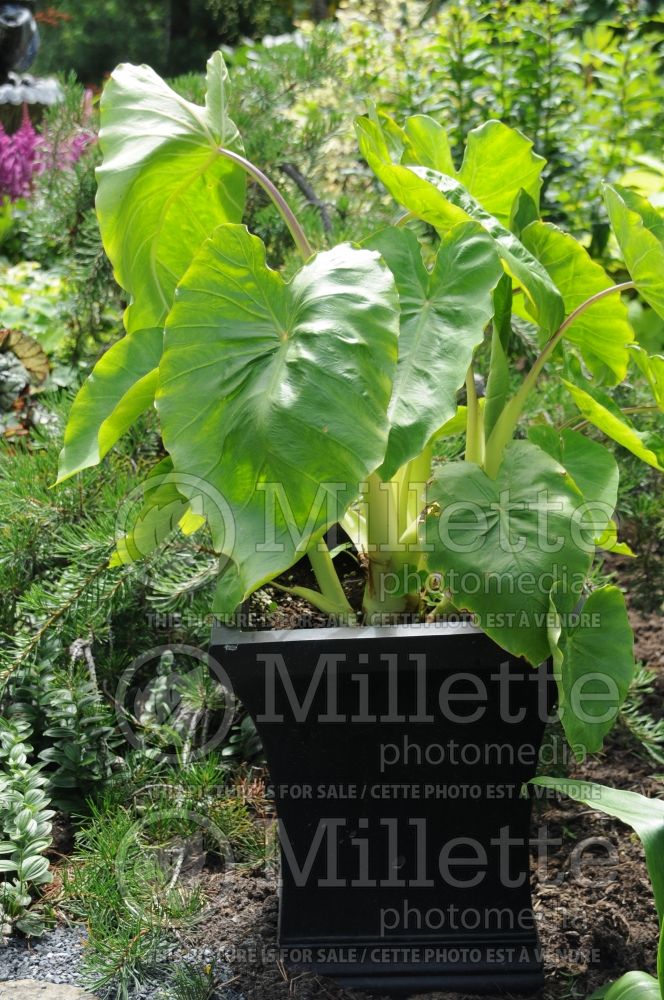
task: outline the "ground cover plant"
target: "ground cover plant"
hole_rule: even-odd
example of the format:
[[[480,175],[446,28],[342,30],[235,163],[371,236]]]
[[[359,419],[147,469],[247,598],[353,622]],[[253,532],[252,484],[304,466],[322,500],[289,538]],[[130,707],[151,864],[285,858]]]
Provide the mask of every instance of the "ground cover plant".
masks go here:
[[[2,322],[39,343],[51,371],[46,380],[17,366],[25,341],[6,339],[0,357],[8,416],[3,420],[2,579],[2,707],[10,728],[3,730],[5,850],[3,935],[39,934],[63,909],[90,922],[89,973],[123,991],[144,980],[172,937],[176,906],[144,910],[125,937],[126,905],[117,893],[93,913],[82,900],[86,885],[99,888],[99,859],[111,855],[142,815],[141,797],[123,813],[115,790],[178,782],[163,770],[162,757],[179,753],[193,718],[199,738],[215,710],[215,692],[185,692],[185,709],[173,718],[157,697],[171,674],[166,658],[151,701],[142,706],[139,748],[127,756],[125,707],[114,702],[118,678],[139,653],[158,645],[207,641],[208,618],[223,560],[186,487],[170,468],[150,409],[108,453],[104,462],[51,490],[68,409],[67,390],[119,333],[121,297],[102,249],[93,204],[98,146],[91,144],[76,170],[35,178],[35,197],[14,205],[2,250],[12,258],[0,288]],[[554,5],[501,5],[499,19],[466,5],[444,5],[420,25],[421,14],[386,5],[372,18],[351,7],[335,26],[306,29],[274,46],[245,45],[231,55],[236,83],[231,116],[245,134],[244,154],[280,185],[313,247],[322,248],[381,229],[385,252],[406,247],[420,277],[442,253],[430,223],[405,219],[358,151],[350,123],[369,95],[394,116],[394,125],[381,110],[359,124],[371,138],[386,134],[390,152],[380,171],[407,164],[398,149],[428,111],[449,135],[454,169],[461,166],[467,133],[494,114],[523,129],[551,164],[543,167],[539,220],[531,217],[527,199],[501,224],[547,269],[545,219],[574,234],[610,277],[603,282],[581,252],[590,295],[632,280],[628,259],[638,221],[658,240],[659,223],[637,192],[658,210],[661,178],[656,159],[658,100],[657,16],[646,22],[634,5],[617,6],[594,27],[560,17]],[[608,444],[622,475],[608,523],[589,571],[585,595],[617,607],[616,581],[627,589],[647,671],[637,671],[615,730],[604,739],[610,758],[590,758],[575,774],[659,794],[647,776],[662,762],[661,688],[655,627],[645,611],[661,605],[661,483],[659,470],[639,457],[650,451],[661,465],[653,391],[661,390],[662,329],[648,275],[639,274],[637,290],[609,294],[568,326],[525,404],[516,435],[563,465],[581,435],[589,445]],[[248,605],[267,623],[305,618],[321,624],[330,613],[402,614],[454,615],[463,601],[441,586],[442,571],[415,563],[410,581],[400,552],[387,566],[329,540],[332,568],[323,549],[318,581],[303,559],[250,596]],[[502,400],[514,398],[545,344],[519,291],[498,337],[489,325],[473,350],[474,383],[446,393],[451,420],[435,428],[428,454],[414,457],[444,482],[446,466],[463,465],[469,407],[486,433],[499,409],[501,350],[509,362]],[[633,935],[634,956],[616,949],[595,897],[593,916],[605,937],[602,961],[610,973],[557,959],[546,997],[581,996],[629,968],[655,966]],[[267,247],[267,260],[290,276],[301,267],[286,221],[263,188],[249,178],[245,219]],[[240,817],[228,834],[238,857],[265,868],[254,826],[271,812],[241,773]],[[591,349],[593,326],[608,318],[625,332],[626,380],[618,385]],[[182,773],[216,788],[195,800],[236,817],[235,779],[215,760],[213,780],[185,761]],[[345,525],[361,553],[364,510],[395,513],[398,501],[374,479],[373,489],[346,510]],[[244,715],[222,751],[222,762],[261,761],[254,731]],[[45,816],[54,809],[72,811],[81,833],[70,873],[60,865],[62,812]],[[628,221],[622,247],[611,233],[599,183],[606,176],[617,183],[612,212]],[[582,634],[561,628],[562,686],[578,665]],[[55,827],[27,837],[12,823],[18,795],[27,795],[35,822]],[[203,77],[174,80],[174,89],[200,106],[206,102]],[[278,995],[316,988],[277,977],[254,987]],[[249,882],[231,886],[225,933],[233,938],[232,906],[242,909]],[[211,989],[212,970],[186,972],[181,990]],[[482,216],[473,230],[494,262],[498,244]],[[494,311],[508,283],[503,279],[484,296],[485,310]],[[586,821],[564,813],[565,837],[580,836]],[[137,524],[117,514],[127,493],[140,512]],[[622,700],[632,665],[624,642],[624,670],[615,704]],[[171,870],[156,865],[146,883],[154,889]],[[546,73],[528,77],[531,45]],[[412,501],[406,523],[383,526],[403,534],[416,518]],[[638,889],[620,884],[636,915]],[[52,884],[36,857],[56,862]],[[661,251],[645,232],[639,234],[655,260]],[[552,635],[566,619],[560,608],[551,614]],[[580,304],[560,287],[568,314]],[[268,925],[274,896],[263,886]],[[614,483],[614,467],[604,459],[605,481]],[[383,578],[384,602],[369,581]],[[546,127],[531,112],[546,105]],[[617,440],[608,440],[599,425],[612,427]],[[625,542],[638,554],[631,569]],[[167,545],[146,551],[167,533]],[[158,858],[159,843],[143,840]],[[192,926],[204,938],[191,905]],[[603,724],[590,727],[599,743]]]

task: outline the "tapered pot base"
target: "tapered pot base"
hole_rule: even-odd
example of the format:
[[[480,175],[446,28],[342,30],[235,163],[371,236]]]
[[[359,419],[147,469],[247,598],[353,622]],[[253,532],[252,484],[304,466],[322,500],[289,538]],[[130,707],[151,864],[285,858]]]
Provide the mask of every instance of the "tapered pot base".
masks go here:
[[[354,941],[351,945],[321,948],[304,941],[300,947],[292,945],[282,952],[286,965],[294,971],[305,971],[332,979],[342,987],[371,993],[404,997],[431,992],[456,992],[480,994],[527,994],[541,989],[543,982],[543,965],[538,944],[532,935],[525,935],[520,943],[512,937],[489,944],[485,941],[428,942],[403,940],[392,944]]]
[[[480,631],[465,623],[455,626],[408,626],[265,633],[216,632],[211,652],[255,722],[264,746],[278,818],[281,855],[279,942],[283,961],[359,990],[406,995],[438,990],[469,992],[531,992],[542,985],[542,966],[529,886],[530,799],[522,794],[523,784],[535,775],[541,740],[554,691],[548,666],[535,670],[523,660],[509,656]]]

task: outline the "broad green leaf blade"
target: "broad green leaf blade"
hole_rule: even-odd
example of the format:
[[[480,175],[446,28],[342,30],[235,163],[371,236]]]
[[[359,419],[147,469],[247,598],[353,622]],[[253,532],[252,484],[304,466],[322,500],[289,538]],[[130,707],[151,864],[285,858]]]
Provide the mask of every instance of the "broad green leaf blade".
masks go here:
[[[664,410],[664,355],[648,355],[639,345],[633,345],[630,352],[633,359],[649,383],[656,404],[660,410]]]
[[[19,876],[22,880],[38,882],[42,880],[44,875],[48,872],[49,867],[49,863],[47,859],[40,855],[32,855],[23,859],[18,870]]]
[[[637,343],[650,355],[664,355],[664,318],[660,317],[656,312],[636,297],[629,302],[629,313],[630,321],[635,332]]]
[[[564,385],[582,414],[591,423],[613,440],[630,451],[643,461],[659,470],[664,472],[664,444],[657,442],[653,443],[643,434],[635,429],[629,421],[607,397],[595,390],[592,393],[562,378]]]
[[[446,130],[432,118],[426,115],[416,115],[408,118],[404,125],[404,150],[402,162],[407,163],[416,163],[451,176],[457,176],[453,161],[449,141]]]
[[[454,227],[443,236],[431,273],[424,266],[418,240],[412,232],[395,228],[386,229],[367,240],[364,245],[380,252],[394,276],[400,300],[401,313],[398,364],[389,411],[390,430],[385,460],[379,471],[385,481],[391,479],[398,469],[421,452],[434,432],[454,416],[457,408],[456,395],[464,381],[474,350],[483,340],[485,327],[493,314],[492,293],[503,272],[492,240],[477,223],[469,222]]]
[[[506,354],[511,334],[512,292],[511,280],[505,273],[494,291],[494,316],[492,324],[492,334],[489,376],[487,380],[484,415],[485,440],[488,440],[497,420],[501,413],[509,396],[510,384],[510,372]]]
[[[113,265],[117,280],[131,298],[124,321],[129,336],[103,356],[75,401],[68,424],[59,469],[59,481],[98,462],[135,420],[153,401],[165,319],[171,305],[176,284],[203,242],[219,224],[241,220],[244,205],[245,179],[242,169],[217,153],[221,144],[237,151],[242,149],[239,133],[227,113],[227,72],[220,52],[208,61],[206,107],[199,107],[184,100],[147,66],[119,65],[106,86],[101,103],[100,145],[104,159],[98,171],[97,213],[105,249]]]
[[[531,310],[539,325],[547,332],[552,332],[560,325],[564,311],[561,296],[545,270],[516,237],[487,211],[454,179],[421,167],[410,167],[410,171],[423,180],[454,208],[462,210],[467,216],[480,222],[495,240],[497,249],[507,271],[522,288],[530,304]],[[426,215],[416,207],[410,209],[435,226],[446,229],[448,225],[445,221],[446,212],[440,212],[440,200],[433,199],[428,191],[426,201],[419,199]]]
[[[618,495],[619,469],[614,457],[604,446],[569,428],[560,432],[548,425],[534,425],[528,432],[528,438],[559,462],[573,479],[588,505],[588,522],[592,521],[597,536],[601,535],[606,529],[615,510]]]
[[[200,107],[184,100],[148,67],[123,64],[115,70],[102,95],[100,141],[104,161],[98,171],[97,213],[105,249],[113,265],[118,282],[132,298],[124,321],[128,332],[163,326],[176,286],[200,246],[218,225],[241,220],[244,204],[245,180],[243,169],[217,153],[219,145],[241,152],[240,135],[227,113],[227,74],[221,53],[217,51],[208,62],[206,107]]]
[[[519,191],[513,204],[508,228],[520,238],[522,231],[531,223],[539,220],[539,208],[530,196],[523,189]]]
[[[468,133],[465,152],[458,179],[472,196],[504,226],[509,227],[513,203],[522,189],[534,203],[538,207],[541,184],[541,173],[546,161],[533,152],[533,143],[519,132],[496,120],[490,120]]]
[[[249,580],[242,580],[237,564],[231,558],[226,558],[222,563],[216,584],[212,602],[212,613],[225,619],[229,618],[244,599],[253,592]]]
[[[174,473],[172,460],[168,455],[153,468],[131,500],[119,514],[120,528],[116,542],[116,549],[111,558],[110,566],[138,562],[154,551],[183,521],[189,515],[188,525],[196,516],[190,506],[197,501],[184,498],[177,488],[181,477]]]
[[[242,226],[224,226],[207,242],[181,282],[167,324],[157,400],[164,440],[177,472],[198,477],[203,512],[207,516],[217,550],[233,559],[232,586],[220,585],[216,610],[234,610],[221,604],[251,592],[254,587],[290,566],[359,494],[359,483],[382,463],[387,442],[387,413],[396,366],[399,311],[393,276],[376,252],[342,245],[311,259],[288,284],[266,266],[264,246]],[[189,496],[196,491],[178,487]]]
[[[624,975],[619,979],[607,986],[603,987],[591,994],[588,1000],[662,1000],[662,994],[657,980],[648,973],[639,971],[632,971]]]
[[[521,234],[522,243],[544,266],[562,295],[566,313],[569,314],[592,296],[611,287],[613,283],[599,264],[592,260],[585,249],[571,236],[551,224],[537,221],[526,227]],[[617,292],[601,299],[583,311],[565,331],[566,339],[578,346],[589,370],[608,384],[617,384],[626,378],[629,359],[628,346],[634,341],[634,334],[628,319],[627,307]]]
[[[77,472],[97,464],[132,424],[138,416],[152,406],[157,382],[158,366],[162,351],[163,334],[161,329],[149,329],[125,336],[108,350],[97,363],[92,372],[77,394],[71,409],[64,437],[64,445],[59,458],[58,482],[65,480]]]
[[[457,407],[456,414],[452,417],[440,428],[436,432],[432,437],[432,442],[438,441],[448,437],[466,433],[467,425],[467,408],[464,404]],[[479,402],[481,406],[483,402],[481,398]]]
[[[426,521],[426,541],[432,548],[428,556],[429,569],[444,574],[444,583],[456,607],[474,612],[481,628],[506,650],[537,665],[550,656],[547,629],[549,614],[549,590],[558,582],[562,609],[569,613],[578,601],[594,551],[592,533],[580,523],[577,512],[584,499],[557,462],[529,441],[514,441],[508,447],[496,480],[489,478],[478,466],[464,462],[454,462],[438,467],[427,499],[439,505],[439,511],[431,514]]]
[[[452,177],[421,166],[409,166],[392,162],[388,145],[379,123],[362,117],[357,123],[360,150],[372,170],[396,200],[415,215],[444,232],[454,225],[472,218],[481,223],[494,239],[505,268],[522,287],[542,328],[551,334],[558,326],[564,315],[562,298],[544,268],[508,229],[480,205],[457,180]]]
[[[612,228],[622,252],[627,269],[638,290],[643,297],[661,317],[664,317],[664,239],[658,223],[656,228],[649,212],[634,210],[641,200],[636,197],[629,197],[629,204],[624,190],[617,185],[605,185],[604,190],[605,200]]]
[[[625,203],[628,209],[640,215],[646,227],[658,238],[660,242],[664,242],[664,218],[648,199],[634,190],[627,187],[615,184],[613,189]]]
[[[605,735],[611,730],[626,696],[634,674],[633,637],[622,593],[616,586],[605,586],[591,593],[578,614],[572,615],[568,624],[566,615],[558,607],[556,589],[552,589],[550,601],[551,620],[549,626],[549,639],[558,691],[559,714],[570,746],[579,760],[601,749]]]
[[[647,866],[651,881],[660,925],[660,942],[658,956],[658,974],[660,994],[664,997],[664,817],[664,800],[657,798],[649,798],[638,793],[616,789],[590,782],[564,778],[539,777],[532,780],[532,784],[556,789],[576,801],[605,813],[631,826],[643,844]],[[630,983],[636,988],[641,984],[647,986],[642,973],[629,973],[611,987],[612,990],[632,976]],[[610,1000],[622,1000],[627,997],[634,998],[640,994],[618,991]],[[650,1000],[651,994],[643,994]]]

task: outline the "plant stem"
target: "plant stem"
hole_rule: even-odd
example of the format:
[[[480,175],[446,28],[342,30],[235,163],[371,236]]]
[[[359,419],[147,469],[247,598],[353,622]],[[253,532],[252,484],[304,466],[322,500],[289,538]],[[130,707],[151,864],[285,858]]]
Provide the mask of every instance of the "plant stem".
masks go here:
[[[484,459],[484,447],[483,430],[478,398],[475,385],[473,366],[471,362],[466,377],[467,407],[467,427],[465,460],[477,464],[482,464]]]
[[[335,569],[332,557],[328,548],[324,541],[320,540],[307,552],[313,571],[322,594],[330,601],[339,606],[339,610],[350,615],[354,613],[352,607],[349,603]]]
[[[425,502],[426,490],[426,484],[431,477],[432,455],[432,445],[428,444],[423,451],[398,472],[396,479],[398,497],[397,520],[399,541],[404,544],[402,537],[412,523],[416,522]]]
[[[394,614],[405,610],[406,598],[400,594],[388,593],[387,584],[393,583],[403,560],[398,557],[405,551],[405,546],[399,542],[398,505],[398,484],[394,482],[384,483],[377,474],[373,473],[368,478],[366,491],[363,496],[366,510],[368,577],[363,600],[363,608],[369,620],[376,614]]]
[[[406,212],[399,217],[395,223],[394,222],[395,227],[401,228],[407,224],[411,221],[418,218],[418,216],[411,212]]]
[[[240,165],[263,189],[276,207],[286,224],[299,251],[305,261],[311,257],[314,252],[303,229],[292,210],[277,188],[261,170],[243,156],[223,147],[218,147],[218,152],[223,156]]]
[[[549,340],[534,363],[525,380],[519,392],[524,394],[525,398],[539,375],[544,365],[560,340],[576,319],[591,306],[610,294],[630,289],[635,287],[633,281],[626,281],[603,290],[593,295],[570,313]]]
[[[506,406],[498,419],[488,442],[485,467],[488,475],[495,478],[502,459],[503,451],[513,434],[529,393],[534,387],[538,377],[555,348],[566,332],[576,319],[592,305],[611,294],[636,287],[633,281],[626,281],[602,290],[582,303],[568,315],[546,344],[525,378],[519,390]]]

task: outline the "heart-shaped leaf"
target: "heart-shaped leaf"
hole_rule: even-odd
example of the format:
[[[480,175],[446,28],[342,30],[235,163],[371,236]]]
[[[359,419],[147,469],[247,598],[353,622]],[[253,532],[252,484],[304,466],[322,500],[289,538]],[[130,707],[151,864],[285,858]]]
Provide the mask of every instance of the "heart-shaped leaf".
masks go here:
[[[511,654],[527,658],[535,666],[550,656],[547,628],[550,589],[558,584],[560,608],[569,613],[579,600],[594,551],[593,533],[578,515],[583,497],[557,462],[530,442],[518,440],[508,446],[496,480],[472,463],[462,462],[445,463],[437,470],[427,498],[440,507],[427,518],[425,538],[430,548],[428,560],[430,570],[443,572],[443,581],[456,606],[474,612],[482,629]]]
[[[562,298],[545,270],[520,241],[478,202],[456,178],[422,166],[394,163],[380,123],[362,117],[357,123],[360,150],[372,170],[398,202],[415,215],[444,232],[454,225],[472,218],[479,222],[495,240],[497,249],[506,269],[524,290],[539,324],[546,331],[551,333],[559,326],[564,314]]]
[[[380,115],[378,121],[392,136],[400,136],[402,151],[400,163],[422,166],[456,178],[477,201],[503,225],[509,226],[514,203],[520,193],[525,194],[536,212],[541,188],[541,174],[546,161],[533,152],[533,143],[520,133],[497,120],[490,120],[468,132],[462,165],[458,173],[454,166],[449,141],[445,129],[428,115],[417,115],[407,118],[402,131],[388,116]]]
[[[614,284],[600,265],[591,259],[586,250],[571,236],[551,224],[535,221],[525,228],[521,235],[522,242],[547,270],[563,297],[566,313],[569,314],[592,296],[610,287]],[[578,346],[589,369],[594,375],[611,385],[621,382],[626,377],[629,359],[628,346],[634,341],[634,334],[628,319],[627,307],[617,293],[599,300],[583,311],[566,330],[565,338]]]
[[[489,120],[468,133],[463,161],[458,176],[459,181],[476,200],[505,226],[509,226],[513,205],[520,191],[524,191],[534,205],[538,207],[541,184],[541,173],[546,161],[533,152],[533,143],[521,133],[496,120]]]
[[[128,332],[163,325],[177,283],[206,237],[221,223],[240,221],[244,207],[245,175],[240,167],[217,153],[220,145],[241,152],[239,132],[227,113],[228,91],[227,71],[220,51],[208,61],[206,104],[202,108],[183,99],[147,66],[119,65],[105,87],[100,106],[101,122],[100,141],[104,161],[98,171],[97,213],[105,249],[114,266],[117,280],[132,297],[125,321]]]
[[[559,462],[571,477],[591,508],[589,512],[592,516],[598,535],[605,531],[614,512],[617,502],[619,478],[619,469],[614,457],[604,446],[569,428],[559,432],[549,425],[534,425],[528,432],[529,439]]]
[[[394,276],[400,300],[401,312],[398,365],[389,412],[390,430],[386,455],[379,474],[386,482],[403,465],[421,452],[433,434],[456,413],[456,394],[464,381],[474,350],[483,340],[485,327],[493,314],[492,292],[503,273],[493,242],[478,223],[469,222],[454,227],[443,236],[431,273],[423,265],[419,242],[412,232],[395,228],[385,229],[363,244],[380,252]]]
[[[153,403],[165,318],[172,304],[175,287],[201,245],[219,224],[240,221],[244,207],[245,177],[242,169],[218,153],[220,145],[241,152],[242,146],[237,129],[227,114],[228,92],[227,71],[220,51],[208,61],[206,105],[202,108],[183,99],[147,66],[120,65],[113,73],[102,95],[100,143],[104,161],[98,171],[97,211],[103,242],[118,281],[132,299],[124,317],[128,335],[102,357],[74,401],[60,458],[59,481],[99,461],[139,415]]]
[[[198,494],[219,551],[232,558],[234,584],[223,591],[232,601],[293,564],[358,495],[360,482],[382,463],[387,442],[387,412],[396,365],[399,310],[393,276],[375,251],[342,245],[314,257],[287,283],[266,265],[263,243],[240,226],[223,226],[208,240],[181,282],[167,322],[157,401],[164,441],[177,472],[200,478],[200,489],[177,485],[188,496]]]
[[[453,162],[451,150],[446,130],[430,116],[424,115],[415,115],[410,117],[404,122],[402,162],[422,165],[451,176],[456,176],[456,172]]]
[[[604,737],[612,728],[629,689],[634,673],[633,636],[622,593],[616,586],[606,586],[594,591],[585,602],[577,615],[567,624],[559,612],[555,587],[551,592],[549,638],[558,692],[559,713],[567,739],[577,758],[582,761],[588,753],[595,753],[601,749]]]

